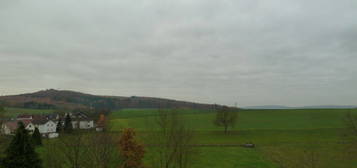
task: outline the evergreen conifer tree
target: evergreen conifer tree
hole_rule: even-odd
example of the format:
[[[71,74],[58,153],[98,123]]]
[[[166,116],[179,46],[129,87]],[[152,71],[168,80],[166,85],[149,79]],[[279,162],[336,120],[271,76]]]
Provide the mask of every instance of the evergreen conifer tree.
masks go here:
[[[25,128],[24,124],[21,122],[18,123],[18,128],[14,137],[5,152],[6,156],[3,161],[3,164],[2,162],[4,168],[42,168],[41,161],[38,155],[35,151],[35,149],[32,143],[29,135],[27,130]]]
[[[32,140],[34,145],[37,146],[41,146],[42,144],[42,137],[40,133],[38,128],[36,127],[33,134],[32,135]]]
[[[66,133],[71,133],[73,129],[72,120],[69,114],[67,114],[65,119],[64,130]]]
[[[63,131],[63,125],[62,118],[59,118],[59,120],[56,126],[56,132],[59,133]]]

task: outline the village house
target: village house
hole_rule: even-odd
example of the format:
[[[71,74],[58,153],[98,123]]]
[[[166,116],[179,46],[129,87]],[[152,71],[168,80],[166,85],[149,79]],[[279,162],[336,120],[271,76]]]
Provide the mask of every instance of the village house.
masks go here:
[[[81,112],[76,112],[78,113],[70,113],[70,116],[72,120],[72,125],[74,129],[78,129],[76,128],[83,129],[91,129],[95,127],[93,119],[91,119],[85,114]]]
[[[46,137],[57,137],[58,135],[58,133],[56,133],[56,129],[57,125],[56,122],[55,122],[51,120],[41,119],[37,119],[39,120],[34,120],[32,121],[35,126],[36,127],[40,130],[39,131],[41,134],[42,135]]]
[[[14,132],[17,128],[17,123],[19,122],[15,121],[7,121],[3,123],[1,127],[1,133],[7,135],[14,134]]]
[[[7,121],[2,124],[1,129],[1,133],[7,135],[15,134],[15,132],[18,126],[18,122],[21,122],[16,120],[10,120],[12,121]],[[32,134],[35,129],[35,125],[29,120],[21,120],[21,121],[24,125],[26,130],[28,130]]]
[[[21,114],[23,115],[18,115],[16,119],[15,120],[5,121],[1,126],[1,133],[4,134],[9,135],[14,134],[18,126],[18,122],[23,122],[26,130],[27,130],[31,133],[33,133],[36,127],[38,128],[42,136],[50,138],[54,138],[59,136],[59,135],[56,131],[57,125],[59,121],[60,117],[61,118],[63,123],[65,116],[61,117],[59,114],[39,115],[33,115]],[[74,129],[91,129],[95,128],[95,125],[93,119],[90,119],[86,114],[79,112],[75,113],[69,113],[70,116],[72,120],[72,125]]]
[[[42,136],[46,137],[53,138],[58,136],[58,133],[56,133],[56,122],[51,120],[48,120],[46,116],[38,115],[20,115],[15,119],[17,120],[11,120],[3,123],[1,129],[2,133],[7,135],[14,134],[18,126],[18,122],[22,122],[24,125],[26,130],[28,130],[30,134],[34,132],[35,128],[37,127]]]

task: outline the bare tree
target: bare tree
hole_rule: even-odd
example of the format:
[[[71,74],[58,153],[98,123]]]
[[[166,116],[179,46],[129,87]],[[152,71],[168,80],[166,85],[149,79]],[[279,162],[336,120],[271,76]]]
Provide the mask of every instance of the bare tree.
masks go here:
[[[353,115],[350,110],[350,112],[347,113],[345,119],[346,131],[343,138],[344,138],[345,142],[346,146],[345,144],[344,156],[342,157],[347,158],[354,158],[357,153],[357,116]]]
[[[2,125],[5,115],[5,109],[0,103],[0,136],[2,133]]]
[[[346,115],[345,120],[346,125],[350,135],[355,136],[357,136],[357,117],[355,116],[350,112],[349,111]]]
[[[87,141],[88,144],[86,145],[87,149],[87,162],[85,162],[85,167],[88,168],[103,168],[118,167],[113,165],[119,165],[115,163],[114,163],[116,159],[117,161],[118,156],[116,148],[115,140],[114,136],[110,133],[104,132],[99,132],[101,133],[96,133],[88,136]]]
[[[64,163],[67,167],[74,168],[80,168],[85,167],[84,163],[86,156],[87,148],[84,147],[84,134],[82,133],[78,133],[74,134],[69,134],[62,136],[61,135],[59,139],[61,143],[60,153],[61,152],[64,156]]]
[[[216,110],[216,117],[214,121],[214,123],[216,126],[220,126],[224,127],[224,131],[226,135],[228,132],[228,127],[234,127],[238,117],[238,113],[237,110],[234,110],[228,107],[221,107],[217,109]]]
[[[114,134],[110,132],[102,131],[104,132],[89,132],[77,130],[69,134],[64,133],[52,144],[46,145],[47,152],[46,165],[51,165],[48,167],[53,167],[58,168],[54,166],[56,165],[60,168],[60,166],[71,168],[113,168],[117,167],[120,162],[118,161],[119,155],[117,151],[117,144],[116,140],[118,137]],[[110,130],[106,120],[104,118],[101,122],[101,126],[106,128],[105,130]],[[57,164],[57,162],[53,161],[57,156],[59,161],[60,159],[61,164]]]
[[[154,134],[153,132],[154,137],[152,138],[153,142],[150,142],[154,145],[153,149],[155,152],[154,156],[152,156],[152,166],[158,168],[188,168],[194,157],[196,151],[194,150],[192,142],[193,140],[193,132],[188,128],[180,117],[176,110],[171,111],[169,110],[159,110],[159,114],[156,122],[158,129]]]
[[[60,146],[58,141],[47,141],[49,142],[44,145],[45,149],[45,154],[43,160],[44,167],[53,168],[63,168],[64,157],[62,153],[60,151]]]
[[[120,162],[120,160],[118,160],[119,156],[118,152],[117,151],[117,144],[116,140],[119,139],[115,134],[106,131],[110,130],[109,125],[103,114],[100,118],[101,127],[103,127],[103,131],[99,132],[89,135],[87,139],[88,162],[85,163],[87,163],[86,168],[104,168],[117,167]]]

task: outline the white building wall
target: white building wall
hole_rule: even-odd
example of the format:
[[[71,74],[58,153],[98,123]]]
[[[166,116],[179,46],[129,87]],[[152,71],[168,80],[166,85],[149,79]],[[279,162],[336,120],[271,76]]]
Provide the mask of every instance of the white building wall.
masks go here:
[[[9,127],[8,127],[4,124],[3,123],[1,130],[2,133],[6,135],[12,134],[11,133],[11,131]]]
[[[48,136],[48,138],[56,138],[60,135],[57,133],[49,133]]]
[[[26,127],[25,129],[32,133],[33,133],[35,129],[35,125],[31,123],[29,123]]]
[[[49,121],[44,124],[38,125],[39,132],[42,134],[44,134],[56,132],[56,123],[50,120],[51,121]]]
[[[92,121],[80,121],[80,126],[79,124],[80,128],[81,129],[89,129],[94,128],[94,122]]]
[[[80,122],[76,121],[72,121],[72,125],[74,129],[77,129],[79,125],[80,130],[81,129],[89,129],[94,128],[94,122],[93,120],[89,120],[87,121],[78,121]]]

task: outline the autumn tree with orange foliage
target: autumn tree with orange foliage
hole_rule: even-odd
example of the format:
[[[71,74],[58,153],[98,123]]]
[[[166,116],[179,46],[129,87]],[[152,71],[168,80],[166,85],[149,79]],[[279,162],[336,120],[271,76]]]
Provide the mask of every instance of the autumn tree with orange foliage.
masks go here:
[[[119,149],[121,157],[123,161],[120,167],[121,168],[143,168],[144,166],[142,160],[144,156],[145,153],[144,146],[136,141],[135,137],[136,135],[135,131],[133,129],[129,128],[130,129],[124,129],[122,136],[120,137],[119,144]]]

